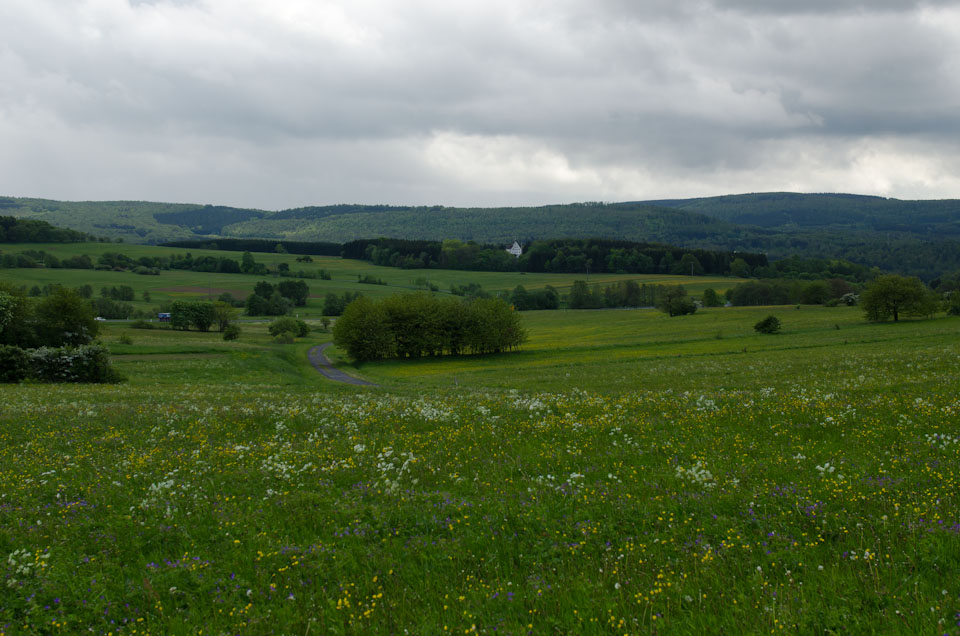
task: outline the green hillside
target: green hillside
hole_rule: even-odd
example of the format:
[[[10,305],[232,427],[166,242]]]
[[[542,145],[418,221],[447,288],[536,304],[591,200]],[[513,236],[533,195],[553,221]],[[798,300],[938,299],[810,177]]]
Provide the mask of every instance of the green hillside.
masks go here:
[[[860,264],[929,279],[960,268],[960,200],[910,201],[844,194],[758,193],[707,198],[615,203],[590,202],[533,207],[457,208],[438,206],[334,205],[272,211],[205,205],[140,202],[62,202],[38,199],[0,198],[0,214],[36,219],[98,236],[138,243],[158,243],[173,240],[226,237],[341,242],[362,238],[383,237],[438,240],[453,238],[492,244],[563,238],[614,238],[713,250],[762,252],[774,260],[789,257],[844,259]]]
[[[133,201],[68,202],[43,199],[0,197],[0,215],[4,215],[45,221],[53,225],[88,233],[100,237],[136,243],[158,243],[173,240],[195,238],[210,231],[209,218],[211,210],[222,213],[227,210],[236,212],[233,221],[249,218],[250,213],[264,214],[268,212],[200,205]]]
[[[731,223],[783,230],[791,229],[840,227],[881,232],[902,233],[924,238],[960,237],[960,200],[905,201],[872,196],[836,194],[758,193],[673,201],[652,201],[648,204],[694,212]]]
[[[737,236],[737,228],[731,224],[713,219],[699,213],[661,208],[643,204],[625,204],[582,203],[525,208],[367,207],[335,213],[325,209],[307,209],[301,212],[290,211],[225,227],[230,235],[287,239],[344,241],[375,236],[437,240],[452,238],[488,243],[509,243],[516,239],[616,237],[672,244],[688,243],[719,235]]]

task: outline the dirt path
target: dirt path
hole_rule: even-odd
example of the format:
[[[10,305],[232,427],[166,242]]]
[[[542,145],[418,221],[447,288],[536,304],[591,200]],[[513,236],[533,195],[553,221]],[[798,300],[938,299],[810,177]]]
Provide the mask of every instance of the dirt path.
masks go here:
[[[353,377],[340,370],[333,367],[331,362],[323,352],[332,343],[325,343],[314,347],[308,351],[308,358],[315,369],[326,377],[334,381],[361,386],[377,386],[376,384]]]

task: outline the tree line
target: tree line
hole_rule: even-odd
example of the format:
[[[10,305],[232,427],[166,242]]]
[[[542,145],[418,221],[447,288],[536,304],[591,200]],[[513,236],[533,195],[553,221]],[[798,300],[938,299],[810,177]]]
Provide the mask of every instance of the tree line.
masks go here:
[[[250,274],[264,276],[273,274],[286,277],[330,280],[330,275],[324,270],[292,270],[288,263],[278,263],[272,271],[264,264],[256,261],[252,253],[248,251],[243,253],[239,261],[233,258],[204,255],[194,256],[190,253],[140,257],[134,258],[120,252],[111,251],[103,253],[94,261],[89,255],[83,254],[61,259],[43,250],[25,250],[21,252],[0,254],[0,268],[50,268],[128,271],[143,275],[158,275],[161,270],[183,270],[206,273]]]
[[[766,256],[761,254],[677,248],[665,245],[606,239],[565,239],[532,241],[519,258],[512,256],[502,247],[450,239],[439,242],[381,238],[366,240],[357,240],[344,244],[341,254],[344,258],[364,260],[377,265],[407,268],[435,268],[480,271],[517,271],[547,273],[618,273],[700,275],[751,275],[752,271],[769,266]]]
[[[164,247],[170,247],[241,252],[242,251],[272,253],[287,253],[301,255],[326,256],[340,256],[342,251],[342,245],[338,243],[315,241],[283,241],[267,239],[229,238],[219,238],[212,240],[186,240],[166,242],[159,244]]]
[[[0,216],[0,243],[70,243],[96,241],[97,238],[86,233],[54,226],[44,221],[32,219],[24,219],[8,216]]]
[[[347,306],[333,328],[334,343],[357,362],[397,358],[415,358],[430,356],[496,353],[516,349],[526,341],[527,335],[518,314],[503,300],[495,298],[481,298],[465,301],[455,298],[441,298],[421,292],[391,296],[378,301],[361,296]]]

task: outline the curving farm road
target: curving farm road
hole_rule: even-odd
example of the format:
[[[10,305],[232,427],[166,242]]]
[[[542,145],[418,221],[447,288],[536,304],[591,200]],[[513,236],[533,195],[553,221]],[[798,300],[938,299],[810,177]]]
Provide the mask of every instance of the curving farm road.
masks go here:
[[[332,344],[328,342],[311,348],[308,352],[308,358],[315,369],[326,377],[334,381],[361,386],[377,386],[376,384],[356,378],[334,367],[323,351]]]

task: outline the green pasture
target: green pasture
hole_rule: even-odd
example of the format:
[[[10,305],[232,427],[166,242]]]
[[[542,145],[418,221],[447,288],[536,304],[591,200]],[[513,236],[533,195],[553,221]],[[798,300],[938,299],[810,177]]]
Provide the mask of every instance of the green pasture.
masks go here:
[[[530,340],[520,351],[492,356],[339,365],[379,387],[336,386],[307,364],[306,350],[331,338],[319,328],[292,346],[273,343],[265,322],[243,323],[239,341],[225,342],[215,333],[131,329],[126,323],[106,323],[100,337],[128,382],[116,386],[0,384],[0,634],[771,634],[960,634],[960,319],[948,317],[869,325],[858,308],[801,307],[711,308],[674,319],[653,310],[552,311],[523,314]],[[782,333],[760,336],[752,326],[771,312],[782,320]]]
[[[884,367],[883,359],[892,364],[900,353],[929,347],[935,353],[960,336],[960,321],[950,318],[894,324],[867,324],[857,307],[779,306],[767,307],[702,309],[693,315],[672,318],[653,309],[627,310],[580,310],[529,312],[524,315],[530,341],[519,351],[492,356],[427,359],[365,363],[356,370],[366,378],[388,386],[430,388],[460,386],[547,391],[581,389],[609,393],[640,389],[712,389],[737,390],[745,386],[794,384],[800,378],[814,379],[843,376],[851,360],[874,359],[886,382],[895,372]],[[752,326],[771,313],[782,319],[782,332],[774,335],[758,334]],[[351,361],[339,358],[347,366]]]
[[[657,310],[565,310],[522,313],[530,339],[520,350],[503,354],[373,362],[356,366],[333,346],[327,353],[346,372],[380,384],[380,389],[415,394],[421,391],[472,389],[543,391],[586,390],[609,395],[634,390],[735,390],[759,386],[792,386],[801,378],[824,383],[844,378],[850,366],[870,361],[879,370],[860,383],[887,386],[894,378],[936,373],[953,362],[942,352],[960,338],[960,320],[950,317],[877,324],[866,323],[858,307],[789,306],[703,309],[693,315],[671,318]],[[219,333],[184,332],[167,329],[139,330],[122,321],[101,323],[101,340],[110,347],[118,366],[137,385],[207,382],[218,385],[262,381],[325,388],[331,386],[306,363],[306,348],[333,339],[315,318],[306,320],[314,331],[295,346],[276,345],[267,332],[268,318],[241,322],[243,334],[237,342],[223,342]],[[771,313],[782,319],[782,331],[774,335],[757,334],[752,325]],[[911,361],[918,351],[929,351],[927,363],[909,368],[898,364],[901,354]],[[134,343],[122,344],[121,335]]]
[[[100,340],[110,348],[114,365],[126,378],[131,387],[202,385],[228,387],[237,385],[254,386],[266,391],[282,387],[327,388],[319,374],[306,362],[306,352],[312,346],[329,338],[319,323],[310,323],[315,332],[307,339],[299,340],[293,345],[277,345],[267,331],[268,321],[241,322],[242,333],[238,341],[224,342],[218,332],[176,331],[168,329],[133,329],[121,322],[102,324]]]
[[[519,284],[532,291],[552,284],[561,294],[568,293],[574,281],[582,279],[602,287],[625,279],[648,284],[685,285],[692,295],[698,295],[709,286],[721,293],[738,280],[729,278],[662,275],[624,275],[608,274],[594,275],[479,272],[448,270],[407,270],[373,265],[362,261],[315,256],[312,263],[296,262],[297,254],[254,253],[255,260],[273,268],[280,263],[287,263],[292,271],[304,270],[315,273],[324,268],[331,276],[331,280],[307,279],[311,297],[306,307],[298,309],[303,316],[320,316],[324,296],[328,293],[359,292],[367,296],[379,298],[401,292],[422,289],[419,278],[438,286],[440,293],[449,293],[450,287],[477,283],[490,293],[509,292]],[[234,274],[204,273],[180,270],[161,270],[158,276],[138,275],[131,272],[34,268],[0,269],[0,277],[28,287],[58,283],[68,286],[91,285],[97,295],[102,287],[128,285],[136,291],[135,308],[150,312],[159,303],[171,300],[213,298],[227,290],[240,299],[249,295],[258,281],[265,279],[275,283],[281,278]],[[87,253],[94,262],[104,252],[120,252],[132,258],[165,256],[190,253],[194,256],[228,257],[239,261],[243,252],[170,248],[131,244],[101,243],[79,243],[75,244],[29,244],[3,245],[0,251],[14,253],[30,250],[44,251],[62,259]],[[359,284],[357,276],[368,276],[383,280],[385,285]],[[141,300],[143,291],[149,292],[151,300],[148,304]]]

